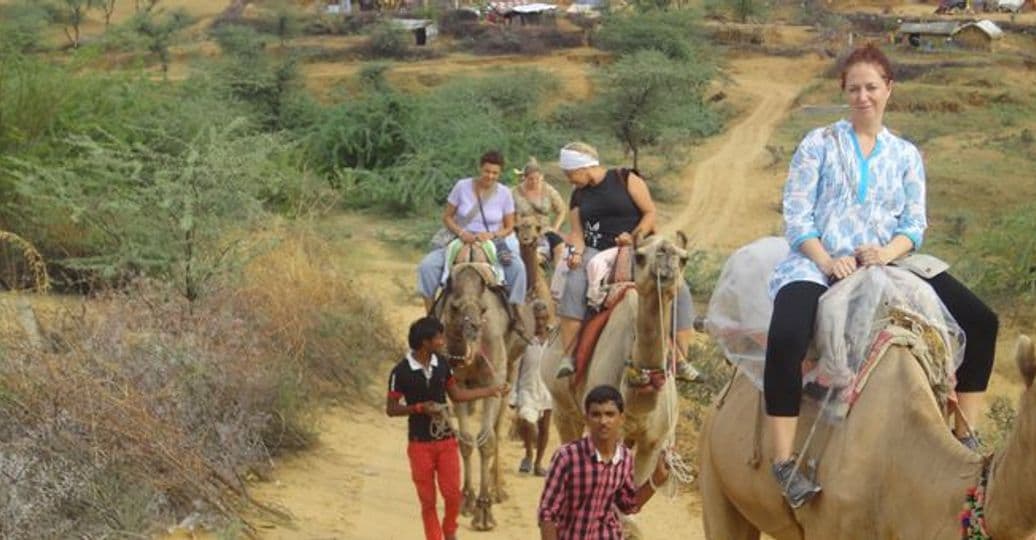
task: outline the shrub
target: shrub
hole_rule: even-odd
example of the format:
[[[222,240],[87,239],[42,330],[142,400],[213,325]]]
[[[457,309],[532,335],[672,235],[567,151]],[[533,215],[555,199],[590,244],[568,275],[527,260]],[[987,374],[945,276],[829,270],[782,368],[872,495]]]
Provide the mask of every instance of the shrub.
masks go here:
[[[0,55],[7,55],[8,51],[19,52],[30,52],[40,49],[43,44],[41,36],[43,31],[50,21],[50,15],[46,9],[37,4],[23,3],[19,2],[0,6]]]
[[[307,136],[307,154],[313,167],[326,173],[350,204],[363,207],[374,206],[397,211],[412,211],[423,206],[441,203],[455,180],[470,175],[476,167],[475,160],[488,148],[498,148],[507,156],[527,156],[554,152],[563,135],[551,131],[537,115],[539,103],[555,82],[547,74],[527,71],[501,74],[477,79],[456,79],[424,94],[404,95],[385,86],[365,92],[362,97],[328,109]]]
[[[384,22],[373,26],[370,30],[368,40],[364,47],[367,56],[371,58],[398,59],[404,59],[410,56],[411,50],[410,42],[412,38],[411,34],[403,28],[390,22]]]
[[[654,11],[635,15],[617,14],[609,16],[604,23],[593,35],[592,42],[595,47],[621,55],[627,55],[643,50],[655,50],[674,60],[689,60],[700,58],[701,54],[700,50],[702,42],[699,17],[693,12],[686,10]]]

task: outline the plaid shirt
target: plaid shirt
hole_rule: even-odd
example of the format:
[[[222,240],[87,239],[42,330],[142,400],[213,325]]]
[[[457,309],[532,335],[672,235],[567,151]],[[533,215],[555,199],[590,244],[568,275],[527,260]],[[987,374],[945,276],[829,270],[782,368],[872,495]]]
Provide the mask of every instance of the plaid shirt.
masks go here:
[[[636,513],[640,509],[634,505],[636,489],[633,480],[633,458],[628,449],[619,444],[611,461],[603,462],[588,436],[560,447],[553,458],[538,509],[539,522],[553,522],[557,527],[559,540],[621,540],[623,536],[620,522],[615,512],[615,508],[626,514]]]

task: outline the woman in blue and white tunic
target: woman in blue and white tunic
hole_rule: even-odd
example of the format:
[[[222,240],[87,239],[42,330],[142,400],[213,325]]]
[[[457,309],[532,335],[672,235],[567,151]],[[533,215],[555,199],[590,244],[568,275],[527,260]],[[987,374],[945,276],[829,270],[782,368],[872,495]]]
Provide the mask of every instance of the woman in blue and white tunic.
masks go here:
[[[850,108],[849,119],[811,131],[800,144],[792,160],[783,195],[784,231],[793,251],[774,269],[769,288],[775,303],[769,329],[764,376],[764,388],[768,427],[774,451],[773,470],[790,505],[800,507],[821,489],[794,468],[793,446],[802,392],[802,362],[813,337],[818,300],[832,282],[845,278],[863,266],[885,265],[922,246],[926,226],[925,175],[921,154],[913,144],[895,135],[883,126],[883,114],[893,86],[891,64],[885,55],[872,44],[855,50],[845,61],[840,82]],[[966,418],[977,419],[982,412],[982,399],[992,368],[998,324],[997,316],[974,294],[945,271],[927,280],[968,337],[963,362],[957,371],[959,411],[955,429],[964,444],[975,450],[978,443],[966,423]]]

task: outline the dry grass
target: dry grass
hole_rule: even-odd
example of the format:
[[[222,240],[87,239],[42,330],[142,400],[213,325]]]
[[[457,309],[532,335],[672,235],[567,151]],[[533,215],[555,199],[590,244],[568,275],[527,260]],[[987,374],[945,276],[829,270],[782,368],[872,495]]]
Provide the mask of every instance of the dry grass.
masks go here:
[[[0,362],[0,475],[14,488],[0,491],[0,538],[97,537],[152,532],[156,523],[174,523],[184,518],[212,527],[230,526],[251,528],[240,516],[241,509],[258,506],[248,495],[244,477],[264,474],[272,455],[311,444],[315,434],[311,413],[318,397],[348,394],[365,381],[361,359],[375,350],[392,348],[381,313],[343,280],[327,244],[301,229],[269,233],[276,245],[245,269],[243,280],[190,304],[163,284],[142,281],[96,297],[65,302],[38,310],[46,332],[43,347],[33,347],[18,331],[0,333],[4,354]],[[273,508],[260,511],[279,515]]]

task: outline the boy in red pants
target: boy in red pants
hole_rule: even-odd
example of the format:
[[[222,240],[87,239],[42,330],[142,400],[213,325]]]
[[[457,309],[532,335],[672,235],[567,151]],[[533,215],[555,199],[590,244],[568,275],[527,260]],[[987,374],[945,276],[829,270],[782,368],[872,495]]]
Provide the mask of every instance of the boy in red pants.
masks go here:
[[[458,403],[495,395],[504,396],[508,390],[506,384],[491,388],[464,389],[457,386],[448,363],[433,354],[444,347],[443,325],[433,317],[424,317],[414,322],[409,329],[408,341],[411,352],[393,368],[390,376],[386,407],[387,416],[408,416],[408,454],[412,476],[420,502],[426,540],[456,540],[457,520],[460,503],[460,464],[458,443],[446,419],[446,396]],[[436,480],[445,503],[444,517],[441,526],[437,515],[435,485]]]

